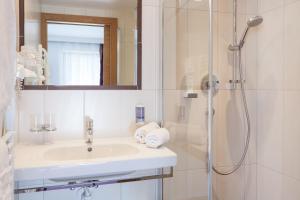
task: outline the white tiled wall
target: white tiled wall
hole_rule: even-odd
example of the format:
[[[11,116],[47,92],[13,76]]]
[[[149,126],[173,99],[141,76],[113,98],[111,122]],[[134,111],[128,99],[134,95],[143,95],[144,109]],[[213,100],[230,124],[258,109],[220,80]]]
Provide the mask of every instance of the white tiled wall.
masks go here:
[[[299,156],[300,148],[299,144],[300,138],[299,132],[300,128],[299,118],[300,86],[298,79],[300,61],[298,53],[300,49],[300,27],[298,21],[300,17],[300,0],[259,0],[259,12],[264,17],[265,21],[258,31],[258,100],[257,98],[258,109],[257,115],[258,123],[257,153],[258,157],[257,165],[258,177],[258,200],[274,199],[275,200],[295,200],[300,198],[300,175],[299,171],[300,167],[300,160]]]
[[[156,0],[144,0],[143,5],[143,63],[142,70],[143,74],[142,85],[143,90],[137,91],[117,91],[119,90],[108,91],[23,91],[18,103],[19,112],[18,135],[19,142],[32,143],[36,137],[29,132],[30,114],[55,113],[58,131],[54,134],[56,139],[78,139],[83,138],[83,120],[85,115],[90,115],[94,120],[95,137],[115,137],[131,136],[135,120],[135,104],[144,104],[146,107],[146,121],[158,120],[159,96],[158,90],[159,86],[159,22],[159,5]],[[116,185],[105,187],[95,193],[95,199],[130,200],[136,199],[141,200],[154,200],[158,196],[156,180],[128,184]],[[73,199],[80,198],[76,192],[68,191],[64,191],[59,193],[44,193],[28,195],[20,195],[19,200],[36,199],[57,199],[57,194],[64,199]]]
[[[264,23],[249,32],[243,54],[243,61],[246,72],[247,95],[252,125],[251,145],[245,165],[234,175],[224,177],[216,176],[214,180],[215,199],[229,199],[266,200],[270,199],[281,200],[295,200],[300,198],[300,173],[299,144],[300,138],[299,133],[300,125],[298,116],[300,97],[299,71],[300,61],[299,53],[300,47],[300,27],[297,21],[300,17],[300,0],[238,0],[238,10],[239,14],[238,25],[239,35],[245,26],[248,17],[258,14],[263,15]],[[188,199],[189,193],[187,188],[189,167],[188,161],[193,152],[189,152],[187,146],[201,140],[200,138],[188,142],[191,127],[195,127],[194,123],[198,121],[197,126],[206,120],[205,114],[198,109],[188,109],[195,103],[206,105],[206,97],[201,95],[198,99],[188,101],[183,99],[178,86],[181,82],[177,75],[180,69],[173,67],[179,64],[183,67],[179,57],[185,58],[187,54],[179,54],[177,48],[184,48],[184,46],[176,45],[172,41],[183,39],[178,27],[180,18],[192,15],[180,15],[180,10],[172,9],[177,5],[171,0],[166,1],[165,18],[166,37],[165,42],[165,97],[165,119],[177,125],[171,129],[173,136],[173,148],[178,154],[179,160],[174,179],[166,183],[166,199]],[[226,49],[232,38],[232,0],[215,1],[215,25],[214,30],[217,35],[213,38],[218,52],[214,52],[215,61],[214,70],[221,81],[221,89],[214,102],[216,113],[214,124],[215,128],[215,162],[222,169],[227,169],[221,164],[230,166],[232,162],[238,159],[243,148],[244,135],[239,134],[246,129],[242,119],[243,111],[239,99],[239,91],[235,94],[229,93],[222,84],[230,78],[232,65],[229,61]],[[201,153],[197,152],[198,168],[205,166],[206,157],[200,157]],[[198,127],[197,134],[206,135],[206,130]],[[198,22],[194,25],[201,27],[201,19],[197,18]],[[186,125],[186,129],[176,128],[182,124]],[[197,52],[200,58],[203,52],[200,48]],[[207,71],[203,71],[197,75],[203,76]],[[194,110],[199,118],[192,115]],[[191,35],[199,32],[190,32]],[[176,189],[168,191],[172,187]],[[202,189],[199,184],[198,190]],[[199,199],[204,196],[198,195]]]

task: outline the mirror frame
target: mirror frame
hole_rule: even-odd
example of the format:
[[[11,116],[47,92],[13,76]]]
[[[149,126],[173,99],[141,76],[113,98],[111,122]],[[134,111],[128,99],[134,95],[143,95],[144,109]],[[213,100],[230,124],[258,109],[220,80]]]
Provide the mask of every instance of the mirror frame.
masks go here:
[[[142,90],[142,0],[137,0],[137,28],[138,32],[137,37],[138,37],[137,46],[137,84],[135,85],[120,85],[104,86],[98,85],[100,86],[79,86],[81,85],[75,86],[70,86],[48,85],[23,85],[23,89],[26,90]],[[25,0],[19,0],[19,51],[21,48],[21,46],[24,46],[25,42]]]

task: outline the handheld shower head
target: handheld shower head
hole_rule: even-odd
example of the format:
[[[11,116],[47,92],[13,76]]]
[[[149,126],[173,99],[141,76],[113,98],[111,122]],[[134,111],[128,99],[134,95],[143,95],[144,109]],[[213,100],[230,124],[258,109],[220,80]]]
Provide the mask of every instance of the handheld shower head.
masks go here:
[[[259,25],[263,22],[263,18],[260,16],[254,16],[256,17],[252,17],[248,19],[247,23],[248,27],[254,27]]]
[[[260,16],[257,16],[249,18],[247,22],[247,26],[243,34],[239,44],[240,48],[242,48],[244,44],[245,40],[245,39],[250,28],[260,25],[263,21],[263,18]]]
[[[247,27],[246,27],[244,32],[238,45],[237,46],[233,45],[231,45],[229,46],[229,50],[234,51],[238,50],[242,48],[245,42],[246,37],[248,32],[250,28],[260,25],[263,21],[263,18],[260,16],[255,16],[250,18],[249,18],[247,22]]]

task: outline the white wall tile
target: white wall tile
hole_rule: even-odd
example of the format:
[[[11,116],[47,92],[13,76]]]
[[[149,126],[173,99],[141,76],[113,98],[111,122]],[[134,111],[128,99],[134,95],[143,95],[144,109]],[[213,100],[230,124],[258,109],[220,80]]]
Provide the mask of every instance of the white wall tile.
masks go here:
[[[36,134],[31,132],[30,130],[31,116],[34,115],[38,115],[42,116],[44,113],[44,92],[38,91],[23,91],[20,98],[19,97],[18,105],[19,118],[18,116],[19,121],[18,124],[19,141],[23,143],[27,143],[36,142]]]
[[[259,166],[258,167],[258,172],[257,178],[258,176],[257,183],[258,183],[257,188],[258,188],[257,192],[258,192],[257,196],[257,200],[270,200],[268,199],[277,200],[281,200],[286,198],[282,198],[282,176],[281,174],[269,169]]]
[[[300,179],[300,170],[299,172],[300,164],[300,158],[299,156],[300,148],[299,144],[300,138],[299,132],[300,128],[299,118],[298,115],[300,111],[299,103],[300,101],[300,91],[285,91],[284,96],[285,97],[284,104],[284,129],[282,139],[283,137],[283,149],[282,153],[283,159],[283,173],[291,177],[295,178]]]
[[[260,13],[262,13],[282,6],[284,2],[284,0],[258,0],[259,3],[258,8]]]
[[[282,147],[283,115],[283,92],[263,91],[258,91],[257,110],[257,124],[258,128],[257,137],[258,143],[257,141],[258,148],[257,146],[258,163],[265,166],[278,171],[281,171],[282,167]]]
[[[85,115],[91,117],[94,121],[94,133],[95,137],[102,137],[123,136],[120,130],[121,116],[121,105],[120,92],[116,91],[85,91]]]
[[[300,1],[298,0],[284,0],[285,5],[287,5],[293,3],[297,1]]]
[[[247,37],[246,42],[243,49],[244,53],[244,62],[243,60],[244,68],[244,75],[246,82],[246,89],[250,89],[253,90],[257,89],[257,60],[257,51],[258,47],[257,40],[258,30],[256,27],[255,29],[251,29]],[[254,15],[247,15],[246,17],[248,21],[248,19]],[[244,27],[245,25],[246,27],[246,21],[245,23]]]
[[[285,7],[285,14],[284,25],[285,23],[284,32],[284,53],[285,57],[284,70],[284,88],[287,89],[295,89],[299,90],[300,89],[300,85],[298,81],[298,76],[300,73],[300,57],[298,53],[300,50],[300,41],[299,39],[300,27],[299,23],[295,23],[295,19],[299,19],[300,17],[300,3],[298,0],[297,2],[290,4]]]
[[[167,200],[177,200],[188,199],[187,194],[188,196],[188,189],[187,182],[188,184],[187,176],[187,172],[185,171],[175,171],[174,173],[174,177],[169,179],[166,179],[164,182],[164,199]]]
[[[164,83],[164,89],[176,89],[176,81],[177,75],[176,77],[177,72],[176,69],[177,63],[177,59],[175,59],[177,54],[177,45],[175,41],[176,41],[177,37],[177,9],[175,8],[164,8],[164,19],[163,17],[164,23],[164,46],[163,57],[164,55],[163,62],[163,70],[165,75],[163,79]]]
[[[253,14],[251,15],[256,14],[258,13],[258,1],[260,0],[247,0],[246,3],[246,13],[248,14]]]
[[[255,164],[251,165],[249,165],[245,166],[245,191],[244,197],[245,195],[245,200],[257,200],[257,165]]]
[[[66,139],[79,139],[84,137],[84,116],[83,118],[84,112],[84,91],[45,91],[45,114],[54,114],[55,116],[56,126],[57,130],[54,134],[54,138],[57,140]]]
[[[220,12],[228,12],[226,13],[231,12],[232,14],[233,10],[233,1],[231,0],[219,0],[218,3],[218,7]],[[247,9],[246,10],[247,3],[246,5],[247,1],[248,0],[237,0],[237,2],[238,12],[241,13],[245,14]]]
[[[152,89],[158,89],[158,85],[159,81],[158,77],[159,51],[159,25],[160,27],[159,18],[160,16],[158,7],[148,6],[142,6],[143,12],[143,17],[142,21],[143,25],[142,48],[143,53],[142,56],[143,63],[142,78],[142,86],[144,90]]]
[[[299,181],[300,175],[298,171],[300,164],[300,159],[298,159],[299,146],[297,141],[300,139],[298,135],[299,125],[297,116],[300,98],[299,87],[295,78],[299,72],[298,66],[300,62],[298,54],[300,42],[298,37],[300,30],[295,20],[299,18],[300,1],[288,0],[278,0],[274,1],[264,0],[260,0],[260,11],[265,19],[261,29],[258,30],[258,50],[259,54],[258,59],[258,81],[259,89],[268,89],[277,90],[272,92],[262,90],[258,92],[258,110],[257,114],[258,126],[258,146],[257,150],[258,160],[258,200],[273,199],[299,199]],[[284,7],[283,3],[287,4]],[[267,29],[264,25],[268,26]]]
[[[244,198],[245,184],[245,170],[244,166],[237,171],[233,174],[232,175],[224,176],[216,175],[217,181],[217,199],[220,200],[239,200]],[[221,167],[220,170],[224,171],[228,171],[230,168],[225,167]]]
[[[283,178],[283,189],[282,187],[283,192],[282,194],[283,196],[282,200],[283,199],[294,200],[298,200],[300,196],[300,181],[297,179],[295,179],[285,176]]]
[[[200,170],[191,170],[187,172],[187,194],[187,198],[190,199],[206,199],[208,195],[207,190],[208,192],[208,184],[207,179],[208,181],[207,170],[204,169]]]
[[[283,8],[279,8],[263,14],[264,21],[258,28],[258,67],[257,69],[258,89],[282,89],[283,81],[283,29]]]
[[[145,120],[146,122],[157,121],[156,116],[156,91],[152,90],[146,90],[142,91],[120,91],[120,96],[121,100],[120,105],[120,113],[121,117],[120,128],[123,135],[127,135],[129,136],[133,134],[136,127],[135,126],[135,106],[138,105],[144,105],[145,107]]]

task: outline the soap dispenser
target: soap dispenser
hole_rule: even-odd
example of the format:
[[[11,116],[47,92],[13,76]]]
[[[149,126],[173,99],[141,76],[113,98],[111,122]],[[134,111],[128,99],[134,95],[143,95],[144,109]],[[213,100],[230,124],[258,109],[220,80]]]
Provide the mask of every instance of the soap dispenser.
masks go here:
[[[135,109],[136,119],[136,126],[143,126],[145,123],[145,106],[141,104],[137,104],[139,105],[136,105]]]

